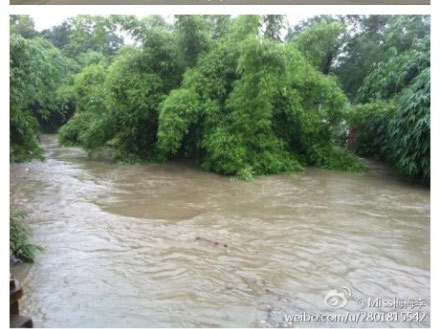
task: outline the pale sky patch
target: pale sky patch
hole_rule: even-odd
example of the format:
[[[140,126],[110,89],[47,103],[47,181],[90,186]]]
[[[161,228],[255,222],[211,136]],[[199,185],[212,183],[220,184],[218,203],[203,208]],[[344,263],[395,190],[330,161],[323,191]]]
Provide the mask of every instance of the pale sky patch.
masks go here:
[[[54,16],[48,14],[44,12],[39,12],[31,15],[34,20],[35,24],[35,28],[37,31],[41,31],[45,29],[49,29],[54,26],[59,25],[65,20],[71,17],[74,17],[74,15],[67,13],[61,12]],[[314,16],[312,15],[300,14],[295,15],[287,15],[289,26],[293,26],[297,24],[301,21]],[[174,16],[170,15],[165,16],[167,21],[172,22]],[[148,16],[146,15],[135,15],[140,18]],[[109,16],[107,15],[101,15],[104,16]]]

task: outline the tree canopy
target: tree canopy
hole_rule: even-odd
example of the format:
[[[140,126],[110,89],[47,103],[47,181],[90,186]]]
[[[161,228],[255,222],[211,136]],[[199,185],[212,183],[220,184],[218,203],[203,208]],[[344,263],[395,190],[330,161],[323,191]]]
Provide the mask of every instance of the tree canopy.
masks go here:
[[[390,163],[402,176],[429,182],[430,124],[429,17],[420,16],[318,16],[290,27],[285,16],[175,16],[173,23],[159,16],[140,18],[133,16],[76,16],[48,30],[37,32],[29,16],[11,16],[11,161],[24,161],[44,156],[37,139],[41,131],[52,132],[58,130],[60,142],[65,145],[80,145],[92,155],[108,149],[115,160],[124,162],[163,161],[188,158],[205,170],[249,179],[257,175],[301,170],[310,165],[329,169],[362,170],[362,164],[347,148],[348,129],[358,132],[354,150],[358,155],[377,157]]]

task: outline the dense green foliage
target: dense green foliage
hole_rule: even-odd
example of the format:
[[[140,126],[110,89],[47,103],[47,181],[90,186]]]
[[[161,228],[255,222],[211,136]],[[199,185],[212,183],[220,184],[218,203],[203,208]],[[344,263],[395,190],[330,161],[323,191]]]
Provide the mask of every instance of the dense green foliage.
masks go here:
[[[410,84],[414,78],[430,65],[430,45],[429,38],[426,38],[414,40],[414,46],[410,49],[400,53],[395,48],[391,48],[387,51],[388,59],[377,64],[373,70],[366,76],[360,89],[359,89],[357,98],[359,102],[365,102],[379,100],[384,100],[392,98],[399,93]]]
[[[173,92],[162,105],[159,123],[159,145],[169,158],[181,149],[188,155],[197,160],[203,168],[228,175],[238,175],[249,178],[253,175],[300,170],[303,166],[308,164],[335,169],[360,169],[360,165],[354,158],[339,150],[331,143],[334,138],[334,129],[340,122],[347,101],[334,79],[318,72],[307,62],[293,45],[283,45],[250,37],[237,46],[226,40],[206,56],[201,58],[197,67],[187,72],[181,88],[178,92]]]
[[[297,45],[299,50],[308,58],[309,62],[325,74],[329,73],[335,61],[342,49],[342,45],[344,42],[344,34],[346,30],[346,26],[344,23],[334,19],[328,18],[323,18],[297,34],[291,40]]]
[[[106,31],[101,30],[101,38],[96,37],[93,43],[78,45],[79,40],[87,39],[86,35],[77,36],[78,30],[98,35],[98,24],[91,26],[91,17],[80,16],[74,19],[70,19],[68,24],[63,23],[62,28],[69,36],[63,39],[64,43],[56,42],[48,36],[50,31],[36,32],[32,20],[27,16],[11,16],[10,21],[11,28],[10,45],[10,161],[15,162],[26,161],[36,158],[43,159],[43,152],[38,144],[40,132],[54,132],[72,116],[76,107],[75,101],[71,89],[74,79],[74,75],[79,72],[84,65],[99,62],[104,56],[93,50],[108,48],[98,45],[106,45],[113,42],[107,40]],[[102,19],[97,19],[101,27],[104,23]],[[57,31],[59,27],[55,27],[52,31]],[[68,49],[76,48],[74,52]]]
[[[87,138],[93,126],[89,124],[98,120],[101,118],[101,111],[104,105],[105,97],[103,86],[106,76],[106,68],[101,64],[91,64],[85,68],[75,76],[73,85],[63,91],[67,100],[73,99],[73,101],[76,105],[76,112],[73,117],[69,120],[69,125],[64,125],[60,131],[60,142],[72,145],[82,144],[88,149],[92,148],[91,144],[86,144]]]
[[[429,183],[430,175],[430,69],[426,68],[413,80],[410,86],[403,90],[397,100],[397,108],[396,113],[390,121],[390,138],[392,142],[391,148],[393,157],[392,162],[401,174],[407,177],[419,179],[424,182]]]
[[[123,43],[123,39],[116,31],[118,26],[113,22],[111,18],[107,18],[98,16],[92,16],[80,15],[73,18],[68,19],[58,26],[53,27],[51,30],[44,30],[41,34],[50,41],[67,56],[74,58],[88,52],[93,51],[108,56],[115,54]]]
[[[284,45],[272,40],[277,38],[262,38],[257,35],[261,25],[259,16],[244,16],[236,20],[230,33],[215,43],[208,44],[206,34],[194,32],[194,25],[201,24],[200,18],[183,17],[178,20],[177,31],[174,35],[164,26],[153,26],[143,31],[142,48],[125,48],[106,70],[105,83],[96,87],[101,96],[95,96],[95,88],[88,84],[89,79],[80,79],[97,65],[84,68],[73,84],[80,106],[82,97],[78,90],[84,89],[92,99],[99,99],[97,108],[91,104],[78,108],[76,115],[60,131],[60,141],[64,144],[78,144],[93,152],[99,146],[110,147],[114,158],[122,161],[163,160],[183,157],[193,159],[204,169],[228,175],[237,175],[249,179],[254,175],[301,170],[304,165],[314,165],[326,168],[358,170],[362,167],[355,158],[336,146],[335,128],[341,123],[347,100],[334,78],[325,76],[312,67],[292,44]],[[181,48],[182,38],[189,47]],[[199,58],[196,64],[188,58]],[[97,82],[102,80],[96,77],[89,80]],[[180,55],[176,49],[184,49]]]
[[[395,111],[395,107],[394,103],[378,102],[373,103],[359,104],[352,107],[350,114],[349,122],[356,135],[356,142],[354,146],[354,151],[360,155],[370,157],[378,157],[384,160],[388,154],[389,134],[389,122]]]
[[[122,162],[159,161],[187,158],[206,170],[250,179],[255,175],[301,170],[309,165],[330,169],[362,170],[360,162],[346,147],[347,130],[356,131],[355,153],[364,156],[377,157],[390,163],[405,177],[429,181],[430,124],[429,79],[429,18],[422,16],[318,16],[288,28],[287,37],[283,37],[287,20],[282,16],[176,16],[172,25],[159,15],[141,19],[131,16],[91,17],[79,16],[41,33],[34,31],[32,20],[25,16],[12,16],[11,21],[11,160],[20,161],[43,155],[38,147],[38,131],[59,129],[59,139],[62,145],[79,145],[94,155],[105,149],[117,160]],[[24,81],[28,71],[38,76],[34,79]],[[124,46],[121,32],[133,42]],[[40,74],[52,79],[39,79]]]
[[[37,118],[33,114],[31,108],[40,95],[39,90],[44,89],[44,82],[40,68],[47,66],[43,61],[44,51],[37,42],[27,40],[18,35],[12,35],[10,43],[11,55],[11,62],[10,107],[10,158],[12,162],[19,161],[25,161],[34,158],[43,158],[43,153],[38,145],[39,129]]]
[[[356,149],[360,154],[379,157],[394,166],[403,176],[426,183],[430,181],[430,41],[429,36],[422,32],[428,28],[427,23],[420,17],[416,19],[410,17],[404,18],[398,17],[391,25],[388,37],[384,46],[389,46],[386,51],[387,59],[379,62],[365,78],[358,92],[357,97],[358,102],[369,102],[370,104],[354,107],[352,122],[358,131]],[[401,36],[396,29],[400,29],[403,24],[413,37]],[[356,110],[367,113],[361,120]],[[382,102],[392,103],[393,110]]]
[[[149,31],[149,36],[144,39],[144,45],[142,49],[127,47],[121,50],[112,63],[106,68],[99,64],[93,64],[83,69],[75,79],[74,88],[77,99],[78,111],[72,120],[60,130],[60,140],[62,144],[78,144],[91,151],[106,145],[112,148],[115,159],[127,162],[133,162],[145,160],[153,160],[156,155],[156,143],[158,112],[159,105],[170,91],[179,85],[183,71],[179,55],[175,36],[162,28],[155,28]]]
[[[388,103],[378,101],[373,103],[355,105],[351,110],[350,123],[356,132],[355,152],[361,155],[377,157],[393,165],[403,176],[429,184],[430,174],[430,69],[426,68],[414,78],[412,83]]]
[[[10,249],[14,256],[18,259],[24,262],[29,263],[33,263],[35,259],[35,253],[45,250],[40,246],[29,242],[29,238],[32,236],[32,231],[28,224],[25,221],[27,214],[22,211],[17,211],[15,212],[11,212],[10,217]]]

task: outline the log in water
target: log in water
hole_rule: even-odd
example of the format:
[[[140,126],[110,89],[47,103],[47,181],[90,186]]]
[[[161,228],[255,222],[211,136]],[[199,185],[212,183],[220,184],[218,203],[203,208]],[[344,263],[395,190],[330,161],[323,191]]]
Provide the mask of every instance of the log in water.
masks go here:
[[[312,169],[296,175],[286,174],[257,178],[255,182],[245,182],[204,172],[183,163],[124,166],[104,161],[92,161],[79,148],[59,148],[55,136],[44,136],[42,142],[47,154],[47,161],[11,165],[11,204],[14,209],[26,209],[30,212],[29,221],[34,231],[33,240],[47,249],[37,256],[36,264],[11,267],[12,273],[21,283],[25,292],[21,307],[22,312],[32,317],[36,327],[255,326],[358,326],[352,323],[288,323],[287,316],[305,313],[320,314],[340,314],[361,312],[422,311],[427,315],[420,321],[403,322],[405,327],[429,326],[430,280],[429,244],[430,222],[430,190],[402,182],[380,164],[367,162],[368,170],[362,174]],[[392,298],[421,298],[425,304],[418,310],[398,309],[380,305],[361,306],[358,301],[368,297],[384,300]],[[402,322],[389,319],[361,326],[402,326]],[[335,294],[346,299],[335,303],[328,298]]]

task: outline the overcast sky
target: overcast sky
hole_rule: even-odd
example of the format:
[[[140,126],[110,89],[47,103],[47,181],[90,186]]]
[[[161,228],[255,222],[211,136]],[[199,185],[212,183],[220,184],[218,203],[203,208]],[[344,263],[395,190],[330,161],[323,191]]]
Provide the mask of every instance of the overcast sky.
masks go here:
[[[34,13],[30,16],[34,19],[36,31],[41,31],[52,27],[60,24],[66,19],[70,17],[75,16],[74,15],[63,13],[61,12],[54,16],[47,15],[47,13],[43,12],[37,12],[39,13]],[[299,14],[295,15],[288,15],[287,18],[290,26],[297,24],[299,22],[312,16],[304,14]],[[172,19],[172,15],[166,16],[170,21]],[[139,17],[143,17],[147,15],[137,15]]]

